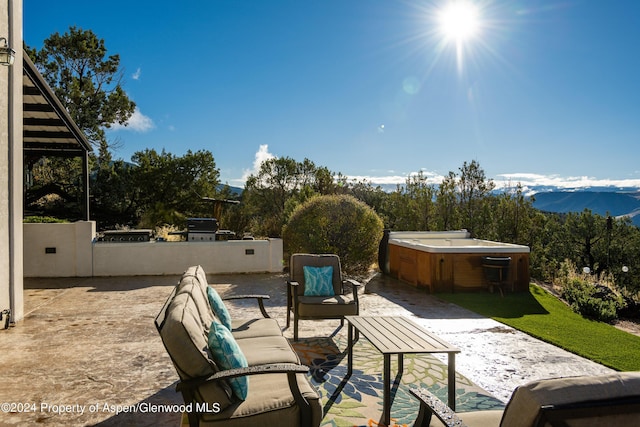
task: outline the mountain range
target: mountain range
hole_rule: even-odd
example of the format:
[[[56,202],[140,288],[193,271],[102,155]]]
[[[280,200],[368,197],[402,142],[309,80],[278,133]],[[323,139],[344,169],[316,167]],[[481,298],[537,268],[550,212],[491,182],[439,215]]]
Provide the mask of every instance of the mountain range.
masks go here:
[[[581,212],[585,209],[589,209],[594,213],[604,216],[623,217],[630,217],[636,226],[640,226],[640,189],[594,189],[552,190],[546,189],[533,195],[533,206],[540,211],[563,213],[572,212]]]

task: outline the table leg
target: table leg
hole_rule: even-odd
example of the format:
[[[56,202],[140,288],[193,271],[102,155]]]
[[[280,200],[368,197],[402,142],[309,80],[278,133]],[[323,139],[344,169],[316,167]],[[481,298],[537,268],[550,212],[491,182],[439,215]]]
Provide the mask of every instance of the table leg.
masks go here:
[[[385,354],[384,357],[383,382],[383,425],[389,426],[390,422],[390,412],[391,408],[390,389],[391,388],[390,381],[390,354]]]
[[[349,321],[348,323],[348,362],[347,377],[350,377],[352,375],[353,357],[353,326]]]
[[[456,384],[455,377],[455,353],[449,353],[448,356],[448,406],[455,412],[455,403],[456,391],[455,386],[456,388],[455,382]]]
[[[403,353],[399,353],[398,356],[398,373],[401,377],[403,373]]]

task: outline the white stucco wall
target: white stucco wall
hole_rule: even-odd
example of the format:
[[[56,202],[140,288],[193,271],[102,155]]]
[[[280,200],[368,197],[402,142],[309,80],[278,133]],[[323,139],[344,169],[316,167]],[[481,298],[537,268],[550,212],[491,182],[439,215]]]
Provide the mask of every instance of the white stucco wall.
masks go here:
[[[283,268],[283,243],[281,239],[216,241],[212,242],[139,242],[129,243],[93,242],[97,227],[94,221],[79,221],[74,223],[58,224],[24,224],[24,277],[80,277],[103,276],[164,275],[180,274],[189,266],[199,264],[209,273],[248,273],[281,272]]]
[[[130,243],[108,243],[100,242],[93,245],[93,276],[160,275],[179,274],[192,265],[201,265],[206,272],[211,274],[222,273],[249,273],[278,272],[282,271],[282,239],[271,239],[267,240],[239,240],[211,242],[152,242]]]
[[[96,225],[94,221],[79,221],[74,223],[48,224],[24,224],[24,276],[29,277],[92,277],[92,240],[96,233]]]

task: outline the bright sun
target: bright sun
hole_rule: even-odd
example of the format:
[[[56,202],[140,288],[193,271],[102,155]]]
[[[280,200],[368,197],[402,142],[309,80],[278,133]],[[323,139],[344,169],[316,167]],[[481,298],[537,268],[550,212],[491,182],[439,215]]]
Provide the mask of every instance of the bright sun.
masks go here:
[[[449,2],[440,12],[438,18],[440,25],[440,30],[445,37],[459,43],[466,41],[476,35],[479,29],[480,21],[478,10],[474,4],[464,0]]]

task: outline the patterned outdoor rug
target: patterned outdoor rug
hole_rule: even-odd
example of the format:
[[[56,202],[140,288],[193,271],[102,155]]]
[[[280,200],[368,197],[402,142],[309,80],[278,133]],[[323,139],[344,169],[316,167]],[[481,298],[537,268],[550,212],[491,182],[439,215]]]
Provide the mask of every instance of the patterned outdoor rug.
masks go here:
[[[327,338],[300,338],[299,342],[290,341],[304,365],[309,366],[311,381],[319,391],[324,407],[324,418],[321,426],[377,426],[381,422],[383,395],[382,384],[383,356],[363,337],[356,343],[353,351],[354,363],[352,376],[345,381],[347,370],[347,338],[340,334]],[[392,391],[391,426],[412,426],[418,414],[418,401],[407,391],[411,387],[425,387],[440,398],[443,402],[447,402],[447,365],[431,355],[404,355],[404,371],[401,377],[394,376],[397,372],[397,356],[391,357]],[[504,409],[503,403],[461,375],[456,374],[456,411]]]

